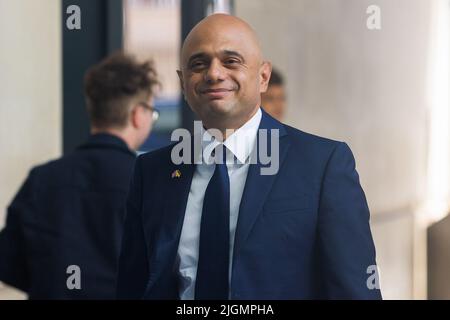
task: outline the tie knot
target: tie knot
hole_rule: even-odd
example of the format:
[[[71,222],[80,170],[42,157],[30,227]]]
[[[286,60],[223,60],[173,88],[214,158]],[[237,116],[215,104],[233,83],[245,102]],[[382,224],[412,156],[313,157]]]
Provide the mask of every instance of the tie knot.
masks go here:
[[[211,155],[214,159],[214,163],[219,164],[226,164],[227,154],[227,149],[225,145],[223,144],[219,144],[212,150]]]

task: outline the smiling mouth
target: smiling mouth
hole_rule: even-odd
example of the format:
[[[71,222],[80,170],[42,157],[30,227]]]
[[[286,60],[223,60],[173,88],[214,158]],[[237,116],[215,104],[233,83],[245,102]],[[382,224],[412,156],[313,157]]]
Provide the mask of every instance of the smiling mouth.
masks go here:
[[[209,89],[203,90],[202,89],[201,94],[211,98],[214,99],[219,99],[223,98],[234,90],[222,88],[218,88],[220,89]]]
[[[212,93],[229,92],[233,90],[230,89],[221,88],[217,89],[207,89],[202,91],[203,94]]]

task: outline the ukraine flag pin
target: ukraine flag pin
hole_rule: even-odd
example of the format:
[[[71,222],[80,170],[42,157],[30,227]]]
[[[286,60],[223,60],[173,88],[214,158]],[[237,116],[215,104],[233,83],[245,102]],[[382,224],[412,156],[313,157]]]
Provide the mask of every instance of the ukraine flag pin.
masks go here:
[[[175,170],[172,174],[171,176],[173,178],[171,179],[176,178],[181,178],[181,171],[179,170]]]

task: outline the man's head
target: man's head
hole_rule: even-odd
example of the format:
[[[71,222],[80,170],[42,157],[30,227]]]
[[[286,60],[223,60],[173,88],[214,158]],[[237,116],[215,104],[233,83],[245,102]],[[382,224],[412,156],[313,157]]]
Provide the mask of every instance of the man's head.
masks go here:
[[[272,72],[267,91],[262,94],[262,105],[267,112],[276,119],[281,121],[283,117],[285,112],[286,100],[286,96],[284,86],[284,82],[283,78],[280,73],[276,70],[272,68]]]
[[[241,19],[226,14],[216,14],[206,18],[194,27],[185,40],[181,54],[181,68],[178,72],[184,96],[190,106],[203,122],[207,128],[216,128],[224,132],[227,129],[237,129],[247,122],[257,111],[261,103],[261,93],[266,91],[271,71],[271,64],[263,59],[258,39],[253,29]]]
[[[90,118],[92,133],[111,133],[117,135],[126,141],[130,149],[137,149],[146,139],[151,131],[153,120],[152,102],[154,86],[158,84],[155,71],[151,62],[138,63],[134,58],[122,53],[116,53],[89,69],[85,77],[85,93],[88,113]]]

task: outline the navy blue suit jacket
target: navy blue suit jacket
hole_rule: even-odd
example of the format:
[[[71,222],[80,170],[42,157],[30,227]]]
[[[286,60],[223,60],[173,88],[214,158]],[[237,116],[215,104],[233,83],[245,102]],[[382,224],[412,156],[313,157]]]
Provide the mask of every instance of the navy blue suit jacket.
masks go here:
[[[369,212],[364,193],[360,185],[353,155],[346,144],[311,135],[282,124],[263,112],[260,129],[278,129],[280,133],[280,168],[275,176],[260,175],[260,163],[250,165],[239,213],[235,242],[230,290],[232,299],[381,299],[380,289],[368,289],[368,267],[375,264],[375,250],[369,225]],[[176,257],[188,196],[195,166],[187,164],[174,165],[171,160],[171,146],[139,157],[136,163],[127,204],[127,213],[118,276],[118,297],[126,299],[142,298],[149,299],[178,299],[178,281]],[[178,169],[182,174],[181,178],[173,179],[170,174]]]
[[[62,158],[34,168],[9,207],[6,226],[0,233],[0,280],[8,284],[28,293],[30,299],[115,299],[117,263],[119,255],[125,210],[126,197],[136,155],[128,149],[126,144],[117,137],[105,134],[91,136],[87,142],[72,153]],[[79,265],[81,290],[69,290],[66,284],[67,280],[72,273],[67,274],[67,268],[72,265]]]

